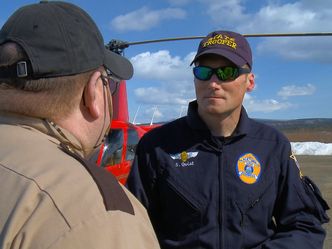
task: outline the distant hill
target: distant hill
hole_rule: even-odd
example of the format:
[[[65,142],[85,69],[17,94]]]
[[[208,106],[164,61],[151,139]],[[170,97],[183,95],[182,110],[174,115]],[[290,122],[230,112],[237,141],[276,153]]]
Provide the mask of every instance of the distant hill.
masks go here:
[[[315,141],[326,143],[332,143],[332,118],[315,118],[313,119],[305,119],[283,120],[276,120],[256,119],[256,120],[267,124],[273,126],[282,132],[288,137],[290,141],[294,142],[298,142]]]

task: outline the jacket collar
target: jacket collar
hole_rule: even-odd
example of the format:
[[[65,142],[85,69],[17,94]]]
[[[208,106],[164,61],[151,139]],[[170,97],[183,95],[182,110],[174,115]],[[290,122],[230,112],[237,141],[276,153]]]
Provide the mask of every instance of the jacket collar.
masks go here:
[[[203,120],[200,117],[198,113],[198,105],[196,100],[191,102],[190,102],[188,107],[187,120],[188,125],[193,129],[198,131],[202,133],[211,134],[207,126]],[[252,121],[248,116],[246,111],[244,107],[242,105],[241,111],[240,118],[237,126],[234,133],[233,133],[232,137],[236,137],[246,135],[249,133],[252,126]]]
[[[60,143],[66,145],[68,149],[77,154],[83,157],[82,148],[80,143],[75,136],[65,129],[56,125],[56,124],[45,119],[31,117],[14,113],[4,112],[0,111],[0,124],[6,124],[20,126],[23,128],[31,129],[32,128],[38,131],[54,138]]]
[[[207,126],[203,120],[201,118],[198,113],[198,105],[196,100],[189,103],[187,115],[187,121],[189,125],[192,129],[197,130],[205,131],[205,132],[209,130]]]

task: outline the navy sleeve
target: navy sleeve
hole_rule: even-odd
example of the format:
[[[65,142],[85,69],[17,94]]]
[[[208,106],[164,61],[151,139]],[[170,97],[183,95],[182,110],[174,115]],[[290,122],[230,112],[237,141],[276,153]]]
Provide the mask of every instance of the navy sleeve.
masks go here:
[[[283,153],[281,169],[281,175],[279,181],[279,188],[278,199],[274,211],[274,216],[277,227],[276,234],[270,239],[258,247],[263,249],[282,248],[287,248],[292,249],[296,248],[307,249],[316,249],[323,248],[323,244],[325,236],[325,231],[322,227],[322,223],[327,223],[329,219],[325,212],[329,207],[322,197],[317,187],[309,178],[302,175],[296,157],[291,153],[290,143],[285,149]]]
[[[151,165],[150,155],[144,148],[144,139],[141,139],[137,146],[136,151],[135,157],[133,161],[132,167],[126,183],[126,186],[136,197],[145,207],[148,211],[148,213],[152,209],[154,197],[155,196],[154,191],[154,186],[156,179],[156,171],[152,164]]]

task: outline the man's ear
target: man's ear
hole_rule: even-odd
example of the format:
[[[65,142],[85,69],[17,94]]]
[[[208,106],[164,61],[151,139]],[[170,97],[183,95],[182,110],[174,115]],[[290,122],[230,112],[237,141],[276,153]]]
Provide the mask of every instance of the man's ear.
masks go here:
[[[255,85],[255,79],[254,79],[255,77],[253,73],[249,73],[248,77],[247,78],[248,83],[247,84],[247,90],[245,91],[250,92],[254,89]]]
[[[93,119],[97,119],[100,115],[101,111],[99,107],[97,99],[98,89],[98,81],[100,77],[101,73],[99,71],[95,71],[91,76],[84,90],[84,94],[83,95],[85,107],[88,111],[90,115]]]

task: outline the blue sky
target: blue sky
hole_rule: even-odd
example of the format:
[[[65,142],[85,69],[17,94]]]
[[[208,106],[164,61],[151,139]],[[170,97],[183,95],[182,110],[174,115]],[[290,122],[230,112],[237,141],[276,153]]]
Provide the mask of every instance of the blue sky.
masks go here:
[[[147,0],[109,1],[74,0],[69,1],[81,7],[89,13],[96,22],[104,37],[105,44],[114,38],[130,42],[175,37],[203,36],[214,30],[232,30],[243,34],[262,33],[315,32],[332,32],[332,1],[328,0],[287,0],[254,1],[244,0]],[[256,118],[280,119],[315,118],[332,118],[332,36],[326,37],[292,37],[270,38],[247,38],[252,47],[254,58],[253,71],[256,76],[256,87],[254,91],[246,95],[244,104],[250,116]],[[192,71],[189,65],[200,40],[189,40],[187,41],[165,42],[131,46],[125,50],[125,56],[132,61],[135,71],[134,77],[127,82],[129,109],[131,122],[137,111],[136,122],[150,122],[153,116],[155,122],[173,119],[185,114],[188,101],[195,99]],[[0,26],[20,6],[39,1],[17,0],[0,0]]]

